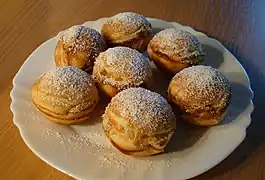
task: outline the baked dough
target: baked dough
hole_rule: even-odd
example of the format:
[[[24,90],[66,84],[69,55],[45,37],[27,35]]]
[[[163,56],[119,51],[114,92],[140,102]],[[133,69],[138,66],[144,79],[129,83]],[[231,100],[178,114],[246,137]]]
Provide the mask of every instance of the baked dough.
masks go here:
[[[95,30],[91,28],[80,25],[76,25],[62,32],[62,34],[56,46],[55,51],[55,62],[56,66],[74,66],[88,72],[92,70],[96,56],[97,57],[101,51],[102,52],[106,50],[106,44],[103,38],[100,33]]]
[[[141,52],[145,51],[147,46],[149,42],[152,37],[152,30],[151,25],[144,16],[136,13],[130,12],[124,12],[115,15],[107,20],[107,21],[103,26],[101,32],[101,33],[105,39],[108,45],[108,47],[123,46],[129,47],[137,50]]]
[[[41,75],[32,86],[32,98],[33,102],[37,109],[43,113],[47,118],[56,123],[61,124],[73,124],[81,122],[87,120],[94,109],[99,99],[98,93],[91,76],[85,72],[80,69],[73,67],[58,67]]]
[[[122,90],[132,87],[144,87],[148,88],[152,81],[152,71],[151,67],[147,58],[146,58],[140,53],[136,50],[126,47],[113,47],[115,48],[110,48],[106,51],[100,54],[95,63],[93,70],[93,77],[99,89],[103,92],[110,97],[112,97]]]
[[[147,49],[150,60],[153,60],[157,67],[162,70],[170,73],[175,74],[181,70],[190,66],[197,65],[203,61],[205,54],[201,45],[198,39],[190,33],[184,30],[171,28],[163,30],[156,34],[150,42]]]
[[[176,125],[176,119],[171,107],[165,99],[161,95],[143,88],[129,88],[117,94],[111,101],[107,107],[103,116],[103,128],[108,138],[113,145],[123,153],[136,156],[147,156],[157,154],[163,152],[175,131]]]
[[[208,66],[199,65],[187,68],[181,71],[174,76],[169,85],[168,92],[169,98],[180,110],[182,118],[190,123],[202,126],[209,126],[218,124],[223,118],[228,107],[230,103],[231,93],[231,89],[230,84],[227,78],[218,70]]]

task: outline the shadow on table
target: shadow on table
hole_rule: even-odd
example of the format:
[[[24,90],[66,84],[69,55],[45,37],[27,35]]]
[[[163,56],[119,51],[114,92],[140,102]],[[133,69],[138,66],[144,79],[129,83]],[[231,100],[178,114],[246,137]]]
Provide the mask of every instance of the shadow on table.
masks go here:
[[[199,176],[191,179],[194,180],[207,180],[211,179],[215,177],[221,176],[227,172],[232,171],[242,164],[245,160],[263,144],[265,140],[265,133],[264,129],[265,123],[263,115],[265,111],[264,104],[265,100],[265,96],[263,95],[265,91],[265,85],[264,78],[262,74],[262,67],[257,67],[252,63],[252,59],[248,58],[240,57],[245,54],[238,52],[239,56],[240,61],[246,69],[248,73],[249,77],[251,81],[251,85],[254,92],[254,98],[253,102],[255,107],[253,112],[251,116],[252,120],[251,124],[247,130],[247,135],[245,139],[237,149],[221,163],[214,168],[203,174]],[[237,91],[244,87],[236,86],[233,88]],[[242,91],[246,91],[243,88]]]

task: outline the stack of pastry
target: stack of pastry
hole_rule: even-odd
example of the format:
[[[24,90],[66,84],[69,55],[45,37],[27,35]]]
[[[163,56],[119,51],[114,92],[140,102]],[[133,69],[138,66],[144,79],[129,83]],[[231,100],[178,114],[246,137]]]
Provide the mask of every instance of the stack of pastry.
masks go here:
[[[47,118],[56,123],[63,124],[70,124],[79,123],[89,119],[99,100],[98,89],[112,99],[107,106],[103,115],[103,128],[106,135],[112,144],[123,153],[136,156],[148,156],[163,152],[174,133],[176,128],[176,118],[169,103],[159,94],[148,90],[152,84],[160,83],[152,80],[152,70],[149,59],[140,53],[146,51],[149,58],[162,72],[174,75],[168,87],[168,100],[179,109],[181,118],[192,124],[203,126],[217,125],[225,114],[231,98],[231,90],[229,82],[221,72],[209,66],[199,65],[203,62],[205,54],[202,45],[194,35],[184,30],[171,28],[163,30],[152,37],[152,28],[150,22],[142,15],[130,12],[116,14],[107,20],[103,26],[100,33],[94,29],[80,25],[74,26],[62,32],[55,49],[55,63],[57,67],[43,74],[37,79],[32,88],[32,98],[35,105]]]

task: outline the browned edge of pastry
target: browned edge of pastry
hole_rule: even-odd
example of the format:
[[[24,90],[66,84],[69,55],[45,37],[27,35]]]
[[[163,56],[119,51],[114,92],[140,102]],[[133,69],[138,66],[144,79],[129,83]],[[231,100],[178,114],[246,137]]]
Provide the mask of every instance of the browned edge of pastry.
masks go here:
[[[38,105],[33,101],[32,101],[35,107],[46,117],[51,121],[57,124],[69,125],[73,124],[77,124],[84,121],[88,120],[90,118],[89,114],[92,112],[91,109],[94,109],[95,105],[94,105],[86,111],[83,111],[83,115],[81,116],[76,117],[78,118],[72,119],[60,118],[50,115],[55,113],[53,112],[52,112],[43,107],[42,107]]]
[[[148,148],[143,150],[135,151],[129,151],[125,149],[122,148],[113,141],[112,140],[109,136],[107,132],[106,133],[105,129],[103,125],[103,129],[106,136],[112,145],[117,149],[124,154],[129,155],[141,157],[156,155],[163,153],[166,150],[164,149],[155,149],[155,148],[151,146]]]
[[[178,110],[180,118],[191,124],[201,126],[213,126],[219,124],[223,119],[226,116],[231,99],[231,92],[229,95],[228,100],[229,102],[224,107],[214,114],[209,112],[210,113],[204,112],[207,113],[207,116],[198,117],[197,113],[189,113],[185,111],[185,108],[175,101],[175,98],[170,94],[172,93],[168,93],[168,97],[169,101],[173,102],[171,106],[175,106]]]
[[[139,52],[143,52],[146,51],[148,44],[152,38],[152,34],[151,32],[141,31],[138,35],[137,37],[130,39],[127,40],[122,42],[114,42],[111,40],[109,40],[106,36],[102,36],[105,38],[108,48],[119,46],[123,46],[138,50]]]

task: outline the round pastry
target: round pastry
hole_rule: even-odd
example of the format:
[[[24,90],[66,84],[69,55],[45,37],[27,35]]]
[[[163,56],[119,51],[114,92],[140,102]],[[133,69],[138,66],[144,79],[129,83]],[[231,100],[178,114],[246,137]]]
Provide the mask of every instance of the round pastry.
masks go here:
[[[112,97],[122,90],[132,87],[149,87],[151,83],[152,79],[152,70],[150,65],[148,59],[143,56],[142,54],[135,50],[127,47],[113,47],[115,48],[110,48],[106,51],[100,54],[96,60],[93,70],[93,77],[99,89],[109,96]]]
[[[99,99],[97,90],[93,82],[92,77],[85,72],[80,69],[73,67],[56,67],[58,68],[49,71],[45,73],[38,78],[34,84],[32,88],[32,98],[33,102],[37,109],[43,113],[48,119],[56,123],[61,124],[74,124],[88,119],[91,113],[94,109]]]
[[[205,55],[202,47],[198,39],[190,33],[184,30],[169,28],[171,29],[166,29],[157,33],[149,43],[147,51],[150,59],[153,60],[157,67],[164,71],[174,74],[187,67],[200,64],[203,60]]]
[[[70,28],[62,32],[62,34],[59,40],[55,49],[55,62],[56,66],[74,66],[88,72],[92,70],[94,63],[95,59],[99,54],[101,52],[105,51],[106,47],[106,43],[100,33],[95,30],[81,25],[77,25]]]
[[[218,124],[223,118],[228,107],[230,103],[231,93],[231,89],[230,84],[226,77],[218,70],[208,66],[199,65],[187,68],[181,71],[174,76],[169,85],[168,92],[169,98],[180,110],[182,118],[193,124],[204,126],[209,126]]]
[[[129,88],[117,94],[108,105],[103,116],[103,128],[107,137],[114,146],[123,153],[136,156],[147,156],[163,152],[175,131],[176,125],[176,119],[171,107],[165,99],[159,94],[143,88]]]
[[[109,47],[120,46],[124,46],[136,49],[141,52],[145,51],[148,44],[152,36],[152,30],[151,25],[144,16],[136,13],[130,12],[124,12],[115,15],[107,20],[107,21],[103,26],[101,32],[101,33],[105,39]]]

